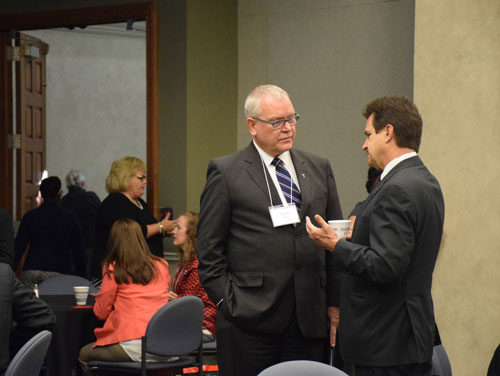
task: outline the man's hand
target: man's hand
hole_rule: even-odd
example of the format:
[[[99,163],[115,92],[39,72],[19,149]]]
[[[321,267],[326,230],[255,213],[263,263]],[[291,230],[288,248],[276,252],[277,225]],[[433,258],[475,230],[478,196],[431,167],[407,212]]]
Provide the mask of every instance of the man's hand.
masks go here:
[[[337,236],[334,230],[325,222],[321,216],[315,214],[314,218],[321,227],[314,226],[308,216],[306,216],[306,229],[309,236],[317,245],[332,252],[333,251],[338,240]]]
[[[328,317],[329,317],[330,339],[330,343],[331,347],[335,347],[336,345],[336,335],[339,324],[339,308],[337,307],[332,306],[327,308]]]

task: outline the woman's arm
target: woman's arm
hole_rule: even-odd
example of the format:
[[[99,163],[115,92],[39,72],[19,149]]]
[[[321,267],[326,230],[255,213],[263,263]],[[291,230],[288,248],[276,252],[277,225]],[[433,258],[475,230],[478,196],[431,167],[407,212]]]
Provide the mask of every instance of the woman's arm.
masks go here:
[[[105,320],[114,309],[114,303],[116,299],[118,285],[114,278],[113,269],[111,265],[109,267],[109,273],[105,273],[103,267],[103,280],[98,294],[96,298],[95,304],[93,309],[95,314],[97,318],[101,320]]]

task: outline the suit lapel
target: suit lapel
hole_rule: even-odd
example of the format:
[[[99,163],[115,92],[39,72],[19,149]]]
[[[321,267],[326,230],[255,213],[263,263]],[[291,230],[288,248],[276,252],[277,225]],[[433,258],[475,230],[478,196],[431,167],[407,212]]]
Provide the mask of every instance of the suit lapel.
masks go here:
[[[302,200],[302,205],[299,214],[302,221],[308,208],[310,202],[311,190],[311,181],[309,175],[309,170],[306,161],[296,152],[292,149],[290,152],[291,156],[294,166],[300,188]]]
[[[249,146],[244,150],[244,160],[246,164],[246,170],[250,177],[255,183],[263,192],[267,198],[268,206],[272,205],[269,199],[269,190],[271,190],[272,204],[275,205],[281,205],[281,200],[270,175],[267,170],[264,166],[257,150],[251,141]],[[265,173],[267,176],[267,183],[266,180]],[[268,188],[268,182],[269,184],[269,189]]]

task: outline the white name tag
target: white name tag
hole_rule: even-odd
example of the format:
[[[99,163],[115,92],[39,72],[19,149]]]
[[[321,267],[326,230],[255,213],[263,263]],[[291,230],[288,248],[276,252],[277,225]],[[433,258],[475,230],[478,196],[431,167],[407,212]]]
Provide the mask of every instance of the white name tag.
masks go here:
[[[298,223],[300,223],[300,219],[296,205],[293,203],[285,206],[283,205],[270,206],[269,209],[270,214],[274,227],[276,227]]]

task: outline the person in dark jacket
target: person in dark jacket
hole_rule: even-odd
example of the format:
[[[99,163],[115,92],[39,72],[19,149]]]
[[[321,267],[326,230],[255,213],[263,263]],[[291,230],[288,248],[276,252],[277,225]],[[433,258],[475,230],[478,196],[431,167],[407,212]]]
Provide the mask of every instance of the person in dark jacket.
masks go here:
[[[93,249],[95,246],[95,220],[98,208],[101,202],[101,201],[95,192],[87,191],[85,176],[81,171],[71,170],[66,177],[66,184],[69,192],[61,198],[61,205],[74,211],[78,216],[82,230],[84,239],[84,245],[85,249]]]
[[[11,267],[4,263],[0,263],[0,321],[2,324],[2,330],[0,330],[0,375],[4,375],[12,357],[19,348],[30,338],[42,330],[52,330],[55,325],[56,319],[54,314],[45,302],[35,297],[33,291],[21,283],[16,277]],[[15,327],[13,330],[13,324],[15,321]]]
[[[0,208],[0,261],[9,265],[13,268],[13,260],[14,238],[14,233],[13,224],[9,214],[4,208]]]
[[[25,284],[38,284],[48,278],[62,274],[69,274],[84,275],[85,267],[82,231],[76,213],[60,205],[61,181],[55,175],[42,180],[40,190],[43,201],[39,207],[28,212],[23,216],[15,241],[15,251],[14,260],[16,267],[24,258],[24,263],[22,267]]]
[[[156,218],[145,201],[141,198],[145,191],[145,187],[147,183],[146,166],[142,160],[133,156],[126,156],[113,162],[106,181],[106,189],[109,194],[103,201],[98,209],[96,221],[96,248],[92,257],[91,274],[92,278],[101,278],[102,263],[106,255],[106,249],[111,227],[116,220],[123,218],[128,218],[138,222],[152,254],[159,257],[163,257],[163,236],[171,234],[175,226],[175,221],[168,216],[160,220]]]

